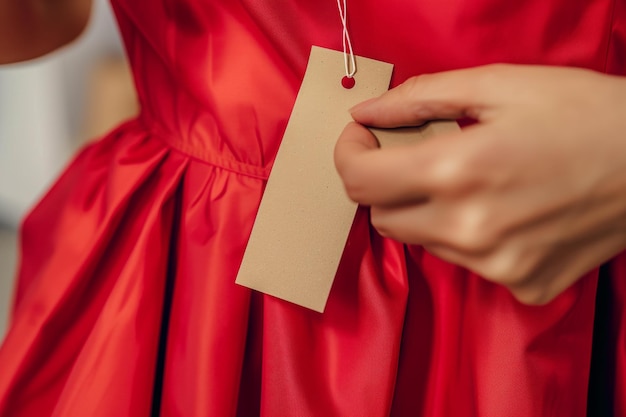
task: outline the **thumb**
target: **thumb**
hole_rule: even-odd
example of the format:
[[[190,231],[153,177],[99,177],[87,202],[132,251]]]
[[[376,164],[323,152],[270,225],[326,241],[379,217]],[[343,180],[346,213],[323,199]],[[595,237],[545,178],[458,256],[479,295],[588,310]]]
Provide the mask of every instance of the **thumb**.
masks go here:
[[[467,117],[480,120],[486,110],[490,108],[495,104],[491,94],[493,82],[498,71],[495,66],[481,67],[416,76],[408,80],[377,98],[366,101],[352,108],[351,113],[355,121],[365,125],[386,128],[420,125],[430,120],[441,119],[458,119]]]

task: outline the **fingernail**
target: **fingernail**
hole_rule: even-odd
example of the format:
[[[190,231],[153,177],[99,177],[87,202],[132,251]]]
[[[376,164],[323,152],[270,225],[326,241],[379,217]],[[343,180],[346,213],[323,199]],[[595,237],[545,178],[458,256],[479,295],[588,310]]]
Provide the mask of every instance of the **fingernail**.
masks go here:
[[[352,114],[362,111],[368,107],[372,104],[378,99],[376,98],[372,98],[358,104],[350,108],[349,111]]]

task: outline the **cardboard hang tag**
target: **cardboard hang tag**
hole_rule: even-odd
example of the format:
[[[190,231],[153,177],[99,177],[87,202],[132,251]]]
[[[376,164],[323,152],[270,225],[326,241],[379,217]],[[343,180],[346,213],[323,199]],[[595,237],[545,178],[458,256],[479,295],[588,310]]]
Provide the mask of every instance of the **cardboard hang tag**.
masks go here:
[[[343,185],[335,169],[333,157],[335,143],[347,123],[352,120],[348,110],[358,103],[380,95],[388,89],[393,68],[391,64],[356,56],[358,72],[355,77],[356,85],[351,89],[342,88],[344,53],[313,46],[306,72],[289,120],[266,187],[236,281],[239,284],[323,313],[358,205],[347,198]],[[420,139],[432,127],[413,129],[376,130],[375,134],[383,145]]]

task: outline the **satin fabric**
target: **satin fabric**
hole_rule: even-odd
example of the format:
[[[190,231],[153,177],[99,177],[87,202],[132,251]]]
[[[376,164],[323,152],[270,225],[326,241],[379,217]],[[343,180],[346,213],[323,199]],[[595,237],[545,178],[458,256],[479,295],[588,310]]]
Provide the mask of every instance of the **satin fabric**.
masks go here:
[[[22,223],[22,253],[11,327],[0,351],[0,416],[9,417],[267,416],[354,416],[583,417],[586,413],[598,271],[591,271],[547,306],[521,306],[505,289],[416,248],[381,238],[369,225],[367,208],[360,208],[324,315],[240,287],[233,283],[264,187],[304,71],[311,44],[341,50],[341,27],[335,1],[116,0],[112,1],[132,66],[141,107],[140,115],[85,148]],[[350,0],[348,21],[357,54],[396,64],[392,85],[418,74],[498,62],[578,66],[623,76],[626,71],[626,4],[610,0],[450,0],[446,1]],[[626,416],[626,338],[624,334],[626,257],[623,253],[608,264],[612,298],[597,300],[610,310],[613,408],[616,416]]]

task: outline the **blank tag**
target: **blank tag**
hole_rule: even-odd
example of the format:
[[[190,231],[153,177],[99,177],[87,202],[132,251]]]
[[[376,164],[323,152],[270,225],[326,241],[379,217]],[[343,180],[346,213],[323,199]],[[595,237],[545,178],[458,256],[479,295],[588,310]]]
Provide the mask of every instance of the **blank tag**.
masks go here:
[[[334,167],[333,154],[336,141],[346,124],[352,120],[348,109],[363,101],[380,95],[388,89],[393,67],[389,64],[361,57],[356,58],[358,71],[355,76],[356,84],[351,90],[341,86],[344,66],[343,53],[313,46],[308,66],[265,190],[236,281],[239,284],[323,313],[358,205],[347,198],[343,185]],[[422,127],[417,129],[418,135],[395,129],[387,133],[378,131],[379,139],[389,136],[391,141],[401,138],[419,138]]]

